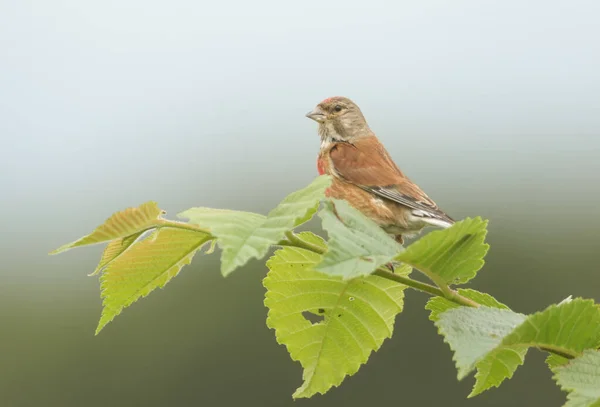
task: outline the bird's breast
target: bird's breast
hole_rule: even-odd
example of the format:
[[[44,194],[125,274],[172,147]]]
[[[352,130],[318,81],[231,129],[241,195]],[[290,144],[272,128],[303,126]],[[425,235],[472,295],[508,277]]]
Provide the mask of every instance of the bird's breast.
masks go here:
[[[324,159],[322,158],[324,157],[319,156],[317,160],[317,168],[319,175],[324,175],[326,172],[326,164]]]
[[[327,174],[332,176],[335,178],[339,178],[339,175],[336,170],[331,160],[330,154],[333,147],[335,147],[335,144],[331,144],[328,148],[322,149],[320,150],[317,161],[317,169],[320,175]]]

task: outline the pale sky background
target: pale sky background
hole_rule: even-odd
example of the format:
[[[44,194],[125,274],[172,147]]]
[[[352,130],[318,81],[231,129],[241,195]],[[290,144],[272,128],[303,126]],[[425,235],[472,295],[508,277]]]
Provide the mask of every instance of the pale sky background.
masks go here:
[[[596,256],[600,232],[600,1],[484,1],[239,1],[34,1],[0,0],[0,209],[4,215],[0,275],[2,306],[28,313],[0,335],[0,347],[11,349],[31,337],[41,338],[56,327],[73,326],[75,330],[55,332],[74,341],[73,347],[95,346],[118,332],[125,338],[142,329],[134,322],[141,317],[157,336],[166,330],[153,316],[170,297],[171,307],[195,307],[190,303],[177,303],[181,287],[193,285],[198,295],[245,296],[234,275],[218,288],[198,285],[182,276],[154,298],[141,301],[125,312],[119,325],[109,326],[98,339],[91,336],[100,311],[97,282],[84,276],[94,268],[100,248],[48,258],[47,252],[90,231],[114,211],[155,199],[171,216],[191,206],[206,206],[266,212],[288,193],[305,186],[315,175],[319,143],[315,124],[303,115],[322,99],[339,94],[355,100],[400,167],[454,218],[480,215],[489,218],[493,257],[480,289],[504,286],[510,296],[510,278],[524,285],[525,292],[552,292],[551,296],[501,298],[528,313],[572,294],[600,298]],[[249,336],[256,325],[265,331],[261,350],[272,349],[282,367],[290,365],[289,379],[274,398],[253,396],[258,405],[283,405],[299,381],[299,371],[264,327],[260,278],[264,273],[257,262],[251,284],[256,315],[245,317]],[[6,407],[37,405],[28,393],[10,392],[19,377],[34,381],[24,360],[31,356],[30,348],[11,352],[20,373],[10,373],[14,384],[0,393],[12,397]],[[457,386],[448,348],[428,330],[448,368],[437,380],[446,380],[449,405],[462,405],[469,388]],[[351,407],[377,387],[358,379],[314,403],[344,400]],[[560,404],[562,397],[546,373],[530,402]],[[523,393],[499,390],[488,398],[469,401],[469,406],[502,405],[510,394],[527,406]],[[61,384],[48,385],[42,372],[39,380],[58,394],[45,399],[47,405],[80,406],[80,398],[60,399]],[[207,385],[201,398],[191,391],[189,401],[197,403],[231,394],[214,394],[215,384]],[[178,386],[165,385],[164,393],[144,402],[170,401]],[[92,390],[96,379],[81,384],[82,394]],[[209,370],[190,373],[192,378],[210,378]],[[43,333],[38,331],[44,318],[55,318]],[[106,357],[87,347],[83,357]],[[438,402],[436,392],[428,394],[430,406]],[[141,401],[133,391],[127,406]],[[378,376],[373,367],[360,377]],[[84,313],[74,322],[72,308]],[[421,392],[413,382],[402,388]],[[148,386],[158,388],[151,380],[139,379]],[[549,399],[535,399],[535,394],[548,394]],[[279,377],[274,370],[266,381]],[[234,360],[226,369],[238,369]],[[241,292],[228,294],[237,285]]]

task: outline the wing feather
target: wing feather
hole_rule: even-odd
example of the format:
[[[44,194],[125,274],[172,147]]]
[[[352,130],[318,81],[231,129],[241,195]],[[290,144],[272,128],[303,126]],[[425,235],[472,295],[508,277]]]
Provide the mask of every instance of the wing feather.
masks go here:
[[[393,161],[383,146],[375,136],[360,139],[354,143],[342,142],[335,143],[331,148],[329,154],[334,172],[340,177],[346,181],[354,184],[361,188],[382,198],[390,200],[413,209],[413,216],[425,218],[434,218],[450,224],[454,223],[453,219],[438,208],[434,201],[429,198],[417,185],[413,183],[404,175]]]

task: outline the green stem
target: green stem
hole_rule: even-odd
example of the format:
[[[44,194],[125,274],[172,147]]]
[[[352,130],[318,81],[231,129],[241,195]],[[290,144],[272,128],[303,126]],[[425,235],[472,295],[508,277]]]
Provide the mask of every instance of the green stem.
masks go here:
[[[531,347],[536,347],[541,350],[561,356],[567,359],[573,359],[582,355],[579,353],[573,352],[569,350],[550,345],[543,345],[529,344],[525,344]]]
[[[306,241],[302,239],[292,232],[290,230],[284,234],[288,240],[288,244],[282,244],[288,246],[293,246],[305,249],[316,253],[321,254],[325,253],[326,249],[324,249],[318,246]]]
[[[399,275],[389,271],[381,267],[374,272],[373,274],[384,278],[398,282],[420,291],[436,296],[440,296],[460,305],[477,308],[481,306],[474,301],[461,295],[447,286],[445,291],[443,287],[435,286],[418,281],[405,276]]]
[[[415,280],[409,277],[397,274],[394,273],[381,267],[372,274],[409,286],[414,289],[436,296],[444,296],[443,292],[439,288],[432,285]]]
[[[452,289],[447,283],[436,274],[424,269],[417,269],[425,275],[439,288],[442,293],[441,296],[451,301],[460,305],[476,308],[480,307],[480,304],[459,294],[457,291]]]
[[[196,225],[184,222],[170,220],[162,219],[157,219],[154,223],[155,227],[161,228],[165,227],[169,228],[173,228],[198,232],[210,234],[209,230]]]
[[[447,291],[442,290],[444,293],[444,297],[449,300],[456,303],[461,305],[476,308],[478,308],[482,305],[468,298],[461,295],[455,290],[451,289],[451,288],[447,286]]]

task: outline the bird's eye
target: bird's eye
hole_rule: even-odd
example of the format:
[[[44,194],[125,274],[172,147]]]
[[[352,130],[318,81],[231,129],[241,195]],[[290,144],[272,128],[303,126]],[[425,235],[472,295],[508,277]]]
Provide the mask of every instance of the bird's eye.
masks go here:
[[[334,111],[339,112],[342,110],[342,106],[338,105],[335,105],[334,107]]]

